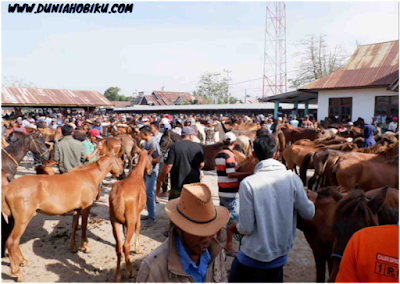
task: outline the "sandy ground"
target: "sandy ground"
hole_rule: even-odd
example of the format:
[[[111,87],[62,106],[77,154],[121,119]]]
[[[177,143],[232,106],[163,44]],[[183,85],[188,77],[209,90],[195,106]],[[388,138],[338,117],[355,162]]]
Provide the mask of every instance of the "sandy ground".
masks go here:
[[[116,181],[107,176],[104,182],[104,188],[101,196],[107,199],[107,203],[95,203],[91,211],[88,228],[88,235],[91,252],[87,254],[81,252],[71,253],[68,249],[68,243],[71,233],[72,216],[50,216],[35,214],[22,237],[20,247],[24,256],[29,262],[29,266],[21,268],[25,275],[24,282],[108,282],[113,281],[116,264],[115,241],[109,219],[108,196],[111,186]],[[297,230],[296,240],[293,251],[289,252],[288,263],[284,268],[284,282],[315,282],[315,266],[312,252],[301,231]],[[162,198],[156,209],[157,213],[156,224],[150,228],[141,227],[140,242],[143,251],[141,255],[134,254],[134,243],[132,242],[131,260],[135,269],[138,270],[142,259],[146,257],[149,253],[167,239],[162,234],[168,226],[169,220],[164,209],[168,198]],[[214,202],[218,205],[217,186],[216,172],[205,172],[204,180],[212,189]],[[17,279],[12,276],[7,255],[2,261],[2,282],[13,282]],[[20,166],[16,177],[27,174],[35,174],[27,161]],[[125,265],[122,264],[123,282],[134,282],[136,278],[126,279],[125,274]],[[226,268],[229,273],[233,258],[228,256],[226,260]],[[77,244],[79,244],[81,231],[77,231]],[[234,241],[237,250],[238,242]],[[147,211],[142,213],[146,215]]]

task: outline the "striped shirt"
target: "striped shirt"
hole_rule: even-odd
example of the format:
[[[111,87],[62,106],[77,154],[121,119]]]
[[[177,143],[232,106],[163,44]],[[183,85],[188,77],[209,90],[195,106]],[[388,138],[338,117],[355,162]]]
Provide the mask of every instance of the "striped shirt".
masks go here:
[[[301,126],[301,127],[306,128],[314,128],[314,124],[309,120],[304,120]]]
[[[217,155],[215,159],[216,167],[218,176],[219,196],[227,198],[236,198],[238,195],[239,186],[239,182],[237,178],[229,178],[227,173],[232,173],[236,172],[237,164],[236,158],[232,150],[231,151],[228,147],[224,147]]]

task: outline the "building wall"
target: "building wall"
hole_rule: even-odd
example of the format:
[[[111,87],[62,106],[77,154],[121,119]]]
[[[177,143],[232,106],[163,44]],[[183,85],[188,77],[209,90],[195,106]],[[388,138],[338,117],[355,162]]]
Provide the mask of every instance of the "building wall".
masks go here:
[[[356,121],[359,117],[363,118],[366,123],[371,123],[374,115],[375,105],[375,96],[394,96],[399,95],[399,93],[387,90],[384,88],[371,88],[369,89],[354,89],[332,90],[327,90],[319,91],[318,98],[318,121],[324,120],[328,116],[329,110],[329,98],[352,97],[352,121]]]

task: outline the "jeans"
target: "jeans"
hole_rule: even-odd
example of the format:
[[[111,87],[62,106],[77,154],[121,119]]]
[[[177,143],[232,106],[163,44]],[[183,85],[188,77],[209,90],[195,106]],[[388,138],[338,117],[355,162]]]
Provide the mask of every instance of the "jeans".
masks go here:
[[[156,207],[155,199],[155,195],[154,193],[156,181],[158,174],[159,173],[154,172],[149,178],[145,173],[144,178],[146,189],[146,193],[147,197],[146,206],[148,211],[148,215],[151,219],[155,220],[155,205]]]
[[[223,206],[228,209],[230,216],[230,222],[233,221],[239,221],[239,198],[233,198],[219,197],[220,199],[220,206]]]
[[[278,283],[283,283],[283,266],[271,269],[259,269],[246,266],[242,264],[238,261],[236,256],[232,263],[231,270],[228,282],[233,283],[235,282],[240,283],[244,282],[257,283],[255,282],[261,283],[265,283],[265,282],[269,283],[273,282]]]

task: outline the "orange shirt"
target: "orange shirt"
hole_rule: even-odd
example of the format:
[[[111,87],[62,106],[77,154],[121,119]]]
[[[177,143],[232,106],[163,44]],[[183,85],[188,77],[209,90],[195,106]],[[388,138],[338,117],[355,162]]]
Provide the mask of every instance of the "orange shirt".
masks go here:
[[[378,226],[368,227],[358,231],[351,237],[345,249],[340,265],[339,273],[336,278],[336,282],[399,282],[399,226],[395,225],[384,225]]]

